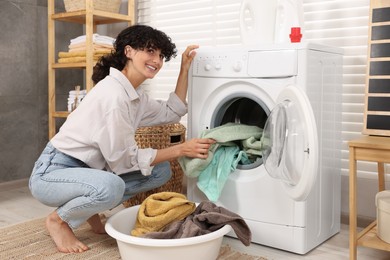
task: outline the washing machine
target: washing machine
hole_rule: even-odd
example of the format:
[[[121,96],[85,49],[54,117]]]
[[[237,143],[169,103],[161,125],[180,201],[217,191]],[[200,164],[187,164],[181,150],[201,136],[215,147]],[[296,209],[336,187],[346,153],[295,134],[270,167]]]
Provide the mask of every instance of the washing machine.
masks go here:
[[[341,123],[342,59],[342,49],[311,43],[288,43],[286,44],[273,44],[249,48],[243,47],[217,47],[199,48],[190,70],[188,96],[188,138],[200,137],[202,131],[220,126],[230,122],[259,126],[262,130],[262,155],[250,164],[240,165],[229,176],[216,203],[240,215],[246,222],[252,231],[252,242],[303,255],[340,231],[340,213]],[[187,194],[189,199],[198,202],[208,199],[197,186],[197,178],[187,178]]]

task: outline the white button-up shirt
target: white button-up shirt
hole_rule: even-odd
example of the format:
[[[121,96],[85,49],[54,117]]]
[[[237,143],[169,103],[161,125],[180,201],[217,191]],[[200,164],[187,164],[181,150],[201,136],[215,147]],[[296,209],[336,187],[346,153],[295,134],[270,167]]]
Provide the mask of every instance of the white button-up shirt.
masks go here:
[[[151,98],[139,87],[135,89],[126,77],[118,70],[110,67],[110,74],[89,91],[78,107],[70,114],[58,132],[51,140],[52,145],[62,152],[82,161],[92,168],[99,169],[105,169],[121,174],[137,170],[141,171],[143,175],[150,175],[153,168],[150,164],[155,158],[157,150],[151,148],[139,149],[134,138],[136,129],[141,126],[147,126],[178,122],[182,116],[187,113],[187,106],[175,93],[171,93],[167,101],[158,101]]]

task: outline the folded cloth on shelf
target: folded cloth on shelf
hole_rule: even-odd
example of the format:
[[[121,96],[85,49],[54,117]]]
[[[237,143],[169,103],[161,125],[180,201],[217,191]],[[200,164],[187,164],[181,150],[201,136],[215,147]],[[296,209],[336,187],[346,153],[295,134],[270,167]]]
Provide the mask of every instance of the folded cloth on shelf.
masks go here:
[[[151,195],[144,200],[141,204],[138,213],[135,228],[131,231],[131,235],[136,236],[140,236],[150,232],[159,231],[167,225],[172,222],[181,220],[185,218],[192,213],[193,213],[196,207],[195,203],[188,200],[185,195],[179,193],[173,192],[159,192]]]
[[[85,52],[86,46],[86,42],[80,42],[82,43],[71,44],[68,46],[70,53],[71,51],[84,50]],[[108,44],[96,43],[92,43],[92,46],[94,50],[103,49],[101,50],[108,49],[114,49],[114,48],[113,44]]]
[[[58,53],[58,57],[61,58],[79,57],[86,57],[86,51],[82,51],[66,52],[61,51]],[[95,57],[99,57],[103,55],[111,53],[111,50],[101,50],[97,51],[93,51],[93,56]]]
[[[96,33],[92,35],[92,42],[94,43],[109,44],[113,44],[115,41],[115,39],[111,37],[97,34]],[[70,40],[70,44],[75,44],[79,43],[86,42],[86,35],[82,35]]]
[[[243,218],[237,214],[215,204],[209,201],[202,201],[196,208],[194,212],[183,220],[179,221],[175,221],[166,226],[161,232],[151,232],[144,235],[141,237],[157,239],[165,239],[186,238],[208,234],[221,228],[225,225],[230,225],[238,238],[244,245],[249,246],[251,242],[251,231]]]
[[[86,57],[70,57],[68,58],[59,58],[57,62],[60,63],[75,63],[86,62]],[[100,59],[101,55],[97,56],[95,56],[93,57],[93,61],[96,62]]]

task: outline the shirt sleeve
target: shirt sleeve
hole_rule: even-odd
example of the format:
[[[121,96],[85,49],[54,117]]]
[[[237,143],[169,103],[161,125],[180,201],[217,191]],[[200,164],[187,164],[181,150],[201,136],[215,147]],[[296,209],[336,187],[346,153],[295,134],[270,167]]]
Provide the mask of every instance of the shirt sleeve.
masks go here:
[[[145,107],[143,109],[145,112],[142,119],[140,123],[141,126],[145,126],[158,125],[179,122],[182,116],[184,116],[187,112],[187,104],[182,101],[173,91],[169,97],[167,101],[157,100],[151,98],[146,94],[144,94],[140,97],[143,99],[142,103]]]
[[[104,116],[104,125],[92,136],[92,140],[99,148],[103,156],[111,170],[118,175],[121,174],[133,171],[140,170],[142,174],[146,176],[151,174],[153,167],[151,164],[155,158],[157,151],[151,148],[143,149],[139,149],[134,138],[135,130],[129,117],[127,116],[128,112],[122,111],[118,108],[107,112]]]

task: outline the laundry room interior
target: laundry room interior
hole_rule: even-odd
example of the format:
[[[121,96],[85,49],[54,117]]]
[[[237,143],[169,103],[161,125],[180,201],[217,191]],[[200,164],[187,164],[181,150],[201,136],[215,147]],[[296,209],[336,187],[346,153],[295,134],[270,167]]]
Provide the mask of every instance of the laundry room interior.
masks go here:
[[[41,167],[39,161],[49,146],[91,168],[117,175],[103,148],[117,156],[121,153],[133,170],[145,176],[143,164],[152,170],[158,168],[154,162],[164,155],[170,167],[171,177],[156,187],[143,190],[99,213],[105,228],[104,234],[88,239],[90,228],[68,226],[72,234],[90,248],[84,252],[69,254],[84,259],[150,259],[204,259],[390,259],[390,196],[388,176],[390,157],[390,3],[385,0],[155,0],[0,0],[1,41],[0,128],[0,253],[0,259],[66,259],[69,255],[62,249],[44,219],[63,206],[47,205],[39,201],[32,189],[34,172]],[[224,230],[219,230],[219,243],[193,249],[190,241],[182,247],[181,242],[146,242],[142,250],[136,248],[137,242],[117,232],[119,215],[145,205],[147,201],[170,192],[197,207],[206,202],[235,216],[236,221],[227,222]],[[136,98],[125,92],[129,104],[141,94],[147,96],[145,103],[166,105],[168,112],[161,110],[161,114],[176,113],[170,119],[147,120],[156,106],[129,108],[128,113],[145,113],[120,125],[102,126],[101,135],[104,143],[98,144],[92,132],[96,120],[102,121],[110,113],[88,98],[88,93],[107,78],[96,81],[97,70],[120,53],[124,61],[137,64],[128,47],[137,54],[158,52],[161,68],[146,62],[139,86],[135,86],[124,66],[116,64],[108,67],[104,73],[119,85],[127,78]],[[159,39],[145,40],[146,45],[137,48],[128,43],[119,51],[120,40],[125,29],[139,25],[157,29],[173,43],[174,52],[167,54],[156,44],[162,44]],[[88,134],[88,141],[105,163],[95,167],[82,159],[93,155],[94,150],[84,157],[73,157],[65,152],[87,150],[86,141],[77,138]],[[176,155],[180,147],[195,147],[196,140],[212,140],[204,153]],[[91,114],[77,117],[79,126],[67,126],[68,121],[76,122],[76,112],[82,109],[84,100],[99,107]],[[30,223],[36,223],[38,231],[25,232]],[[114,77],[113,69],[120,72],[121,81]],[[125,151],[110,151],[126,145]],[[116,132],[105,133],[106,126]],[[64,137],[65,131],[76,132]],[[108,137],[118,142],[109,143]],[[145,161],[142,156],[153,156]]]

